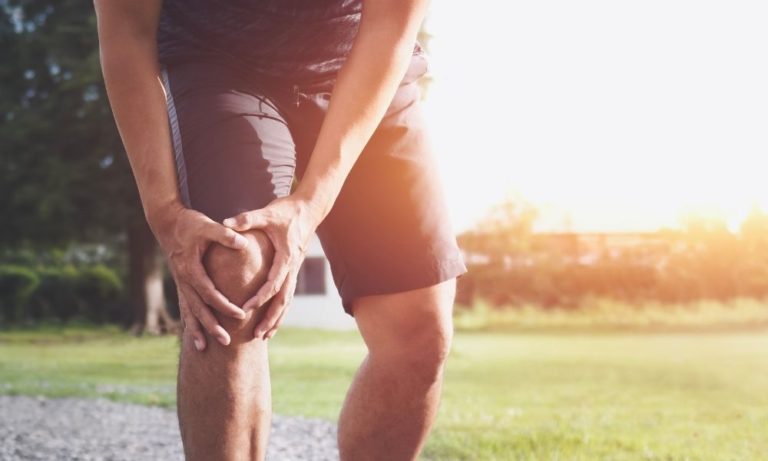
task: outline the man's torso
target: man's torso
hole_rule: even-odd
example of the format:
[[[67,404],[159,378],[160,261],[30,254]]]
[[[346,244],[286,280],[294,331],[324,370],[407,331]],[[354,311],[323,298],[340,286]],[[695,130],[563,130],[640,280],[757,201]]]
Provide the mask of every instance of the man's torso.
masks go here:
[[[358,29],[363,0],[164,0],[158,31],[158,52],[160,63],[171,63],[194,59],[210,59],[234,63],[255,74],[279,78],[289,78],[297,82],[313,82],[333,78],[349,52]],[[417,42],[414,53],[423,51]]]

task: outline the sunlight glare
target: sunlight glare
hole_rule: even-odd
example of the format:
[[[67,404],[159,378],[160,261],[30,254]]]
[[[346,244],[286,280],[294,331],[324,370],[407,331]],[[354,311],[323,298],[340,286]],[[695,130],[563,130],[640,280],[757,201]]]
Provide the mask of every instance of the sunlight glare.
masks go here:
[[[681,216],[695,210],[719,214],[731,222],[739,221],[755,204],[768,211],[768,188],[764,181],[768,165],[768,61],[768,3],[756,1],[725,2],[678,0],[635,2],[588,1],[498,2],[486,0],[477,2],[433,2],[427,29],[434,35],[429,45],[433,81],[424,105],[458,231],[470,227],[491,206],[512,192],[561,217],[549,219],[557,229],[566,221],[577,230],[649,230],[678,224]]]

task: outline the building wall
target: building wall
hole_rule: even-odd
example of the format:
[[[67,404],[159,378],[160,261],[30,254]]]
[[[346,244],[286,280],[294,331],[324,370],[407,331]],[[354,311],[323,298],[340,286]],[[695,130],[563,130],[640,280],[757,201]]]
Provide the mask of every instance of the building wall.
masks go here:
[[[344,312],[341,301],[333,281],[329,263],[325,257],[318,239],[315,235],[311,242],[306,254],[307,259],[314,258],[321,258],[324,270],[324,294],[303,294],[299,292],[295,295],[292,304],[283,318],[282,325],[294,327],[342,330],[355,329],[356,325],[353,318]]]

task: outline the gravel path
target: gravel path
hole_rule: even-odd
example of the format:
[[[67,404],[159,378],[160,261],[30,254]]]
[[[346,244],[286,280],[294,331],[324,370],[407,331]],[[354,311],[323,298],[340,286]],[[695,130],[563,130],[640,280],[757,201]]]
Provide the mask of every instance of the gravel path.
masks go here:
[[[0,396],[0,461],[94,461],[151,460],[184,461],[175,410],[114,402],[105,399],[55,398],[12,396]],[[266,459],[277,461],[313,461],[338,460],[336,445],[336,426],[331,422],[300,417],[288,417],[275,415]]]

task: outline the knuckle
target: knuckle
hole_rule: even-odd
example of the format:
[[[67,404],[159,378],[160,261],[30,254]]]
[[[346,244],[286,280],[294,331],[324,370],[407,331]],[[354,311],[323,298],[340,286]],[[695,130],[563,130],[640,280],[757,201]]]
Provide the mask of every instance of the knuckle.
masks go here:
[[[207,288],[202,288],[200,291],[200,296],[203,302],[209,306],[213,305],[214,298],[215,298],[213,293],[211,289]]]
[[[192,321],[187,321],[185,325],[191,332],[196,334],[200,332],[200,328],[199,324],[195,321],[194,320]]]
[[[215,333],[215,329],[218,324],[215,320],[215,319],[204,316],[205,317],[199,319],[201,323],[206,331],[212,334]]]
[[[237,243],[238,237],[238,233],[230,229],[228,229],[225,236],[232,244]]]
[[[204,293],[200,293],[199,299],[200,297],[200,302],[198,305],[198,310],[199,312],[202,308],[202,305],[210,306],[210,304],[208,300],[206,295]]]

